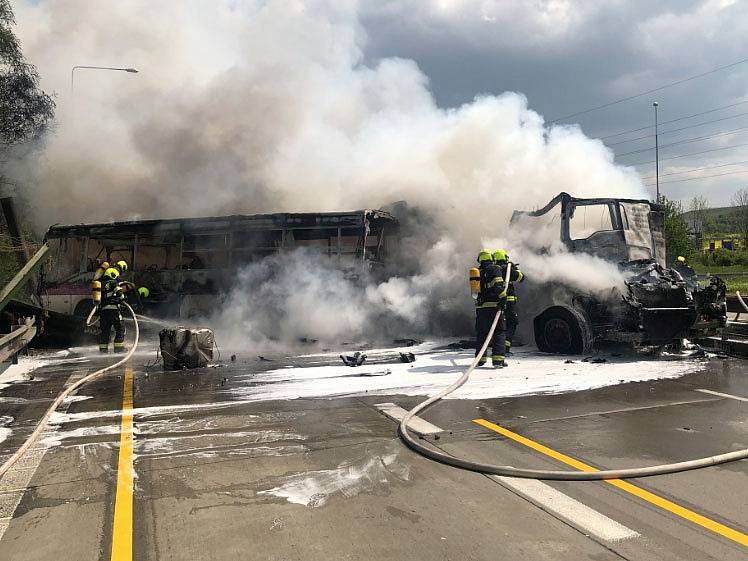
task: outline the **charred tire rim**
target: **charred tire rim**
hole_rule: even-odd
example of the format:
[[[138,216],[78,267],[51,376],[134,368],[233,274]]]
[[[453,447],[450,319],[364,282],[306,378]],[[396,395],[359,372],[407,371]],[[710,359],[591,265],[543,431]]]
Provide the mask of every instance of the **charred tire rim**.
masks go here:
[[[552,352],[561,353],[567,353],[571,352],[574,346],[573,336],[571,327],[567,321],[557,317],[547,320],[544,325],[543,334],[547,345]]]

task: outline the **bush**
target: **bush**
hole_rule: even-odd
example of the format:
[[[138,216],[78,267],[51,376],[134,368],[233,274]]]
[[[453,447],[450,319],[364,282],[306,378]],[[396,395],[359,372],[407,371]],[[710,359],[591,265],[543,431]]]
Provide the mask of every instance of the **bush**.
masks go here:
[[[748,268],[748,251],[744,250],[740,251],[732,251],[724,249],[717,249],[709,253],[704,253],[699,256],[699,262],[706,266],[716,266],[720,267],[729,266],[740,266]]]

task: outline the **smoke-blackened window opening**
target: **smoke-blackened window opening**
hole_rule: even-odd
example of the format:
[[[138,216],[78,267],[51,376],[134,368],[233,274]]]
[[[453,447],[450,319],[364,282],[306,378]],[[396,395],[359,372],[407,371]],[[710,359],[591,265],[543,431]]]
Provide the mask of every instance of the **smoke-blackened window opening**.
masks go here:
[[[281,248],[283,243],[283,230],[279,229],[273,230],[259,230],[237,231],[232,232],[231,239],[231,246],[234,250],[256,252],[262,252],[266,250],[277,250]]]
[[[289,232],[293,235],[294,246],[308,248],[314,251],[325,253],[328,255],[338,254],[339,250],[338,236],[339,232],[338,228],[311,228],[307,229],[294,229]]]
[[[123,260],[129,264],[131,264],[133,260],[133,245],[123,245],[119,244],[117,245],[107,245],[107,261],[110,263],[116,263]]]
[[[132,267],[136,271],[151,271],[174,270],[178,269],[181,261],[180,258],[179,246],[175,244],[138,244]]]
[[[87,263],[86,266],[86,270],[92,272],[96,270],[101,263],[107,259],[107,246],[100,240],[93,238],[89,238],[87,241],[86,258]],[[61,237],[61,241],[66,239]]]
[[[55,257],[48,272],[48,278],[50,281],[67,282],[74,279],[84,272],[81,269],[82,255],[85,242],[85,238],[72,237],[66,239],[60,240]]]
[[[572,240],[577,240],[586,239],[597,232],[610,231],[615,230],[611,205],[607,204],[594,204],[592,205],[578,205],[572,208],[569,223],[569,235]]]
[[[200,234],[185,234],[183,238],[182,247],[181,268],[185,270],[223,269],[229,267],[228,251],[229,243],[228,233],[222,232],[223,233]]]

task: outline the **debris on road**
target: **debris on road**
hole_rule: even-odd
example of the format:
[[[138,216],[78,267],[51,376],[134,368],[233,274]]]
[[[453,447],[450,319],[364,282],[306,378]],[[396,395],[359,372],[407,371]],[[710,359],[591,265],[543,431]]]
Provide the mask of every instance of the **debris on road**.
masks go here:
[[[206,367],[213,358],[213,351],[215,340],[213,331],[206,328],[192,330],[181,326],[161,330],[159,334],[161,352],[163,359],[163,370],[176,370]]]
[[[346,366],[353,367],[357,367],[362,365],[368,356],[358,351],[351,355],[340,355],[341,359]]]
[[[416,359],[414,354],[412,352],[404,353],[400,352],[402,353],[399,353],[400,359],[401,362],[406,363],[410,363],[415,362]]]
[[[396,345],[411,347],[409,346],[415,346],[423,343],[423,341],[418,340],[410,338],[405,338],[401,339],[396,339],[392,342]]]

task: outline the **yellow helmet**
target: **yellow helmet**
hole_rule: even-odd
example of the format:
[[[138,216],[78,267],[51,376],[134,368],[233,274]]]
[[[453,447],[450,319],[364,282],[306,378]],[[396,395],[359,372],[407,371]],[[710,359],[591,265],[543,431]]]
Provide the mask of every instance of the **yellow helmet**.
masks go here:
[[[104,271],[104,277],[105,277],[111,280],[116,280],[120,275],[120,273],[116,268],[110,267]]]
[[[139,287],[138,289],[138,293],[141,298],[148,298],[150,294],[149,288],[145,287]]]
[[[492,256],[490,251],[486,249],[483,249],[479,252],[477,260],[480,263],[487,261],[491,261],[492,260]]]
[[[505,250],[501,249],[497,249],[493,254],[493,260],[496,262],[502,262],[507,261],[507,256]]]
[[[685,263],[686,261],[685,257],[683,256],[678,256],[677,259],[677,261],[681,263]]]
[[[123,273],[127,271],[128,269],[128,265],[126,261],[122,260],[121,260],[116,263],[116,267]]]

